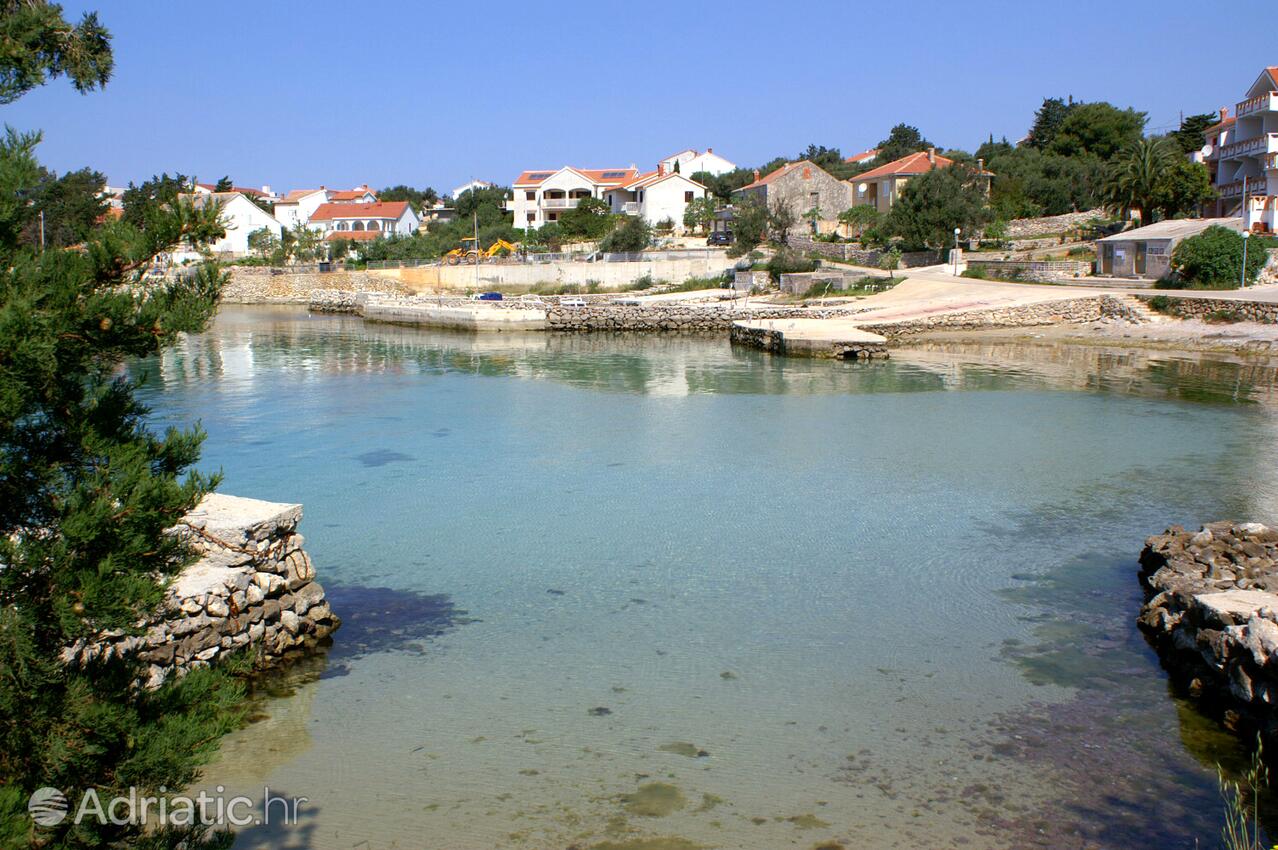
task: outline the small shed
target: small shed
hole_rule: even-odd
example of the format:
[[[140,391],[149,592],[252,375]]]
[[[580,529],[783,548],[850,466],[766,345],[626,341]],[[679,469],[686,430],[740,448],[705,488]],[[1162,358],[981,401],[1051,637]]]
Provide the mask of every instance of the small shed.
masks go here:
[[[1197,235],[1212,226],[1222,226],[1242,232],[1243,226],[1241,218],[1169,220],[1102,238],[1096,242],[1097,274],[1102,276],[1147,279],[1161,279],[1169,273],[1172,254],[1177,244],[1185,238]]]

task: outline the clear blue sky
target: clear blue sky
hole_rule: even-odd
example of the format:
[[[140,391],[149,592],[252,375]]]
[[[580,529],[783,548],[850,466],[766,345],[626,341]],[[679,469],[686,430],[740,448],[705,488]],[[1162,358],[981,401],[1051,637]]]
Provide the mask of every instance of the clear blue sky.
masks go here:
[[[445,190],[472,177],[508,184],[523,168],[641,165],[684,148],[709,146],[740,165],[756,165],[776,155],[794,156],[811,142],[857,152],[879,141],[897,121],[915,125],[940,146],[972,149],[990,134],[1021,138],[1044,95],[1108,101],[1149,112],[1152,127],[1172,127],[1180,115],[1234,104],[1264,65],[1278,64],[1278,14],[1271,0],[1232,0],[1225,15],[1203,0],[1074,0],[1070,2],[844,2],[792,4],[753,2],[448,2],[289,0],[101,0],[63,3],[69,16],[94,8],[113,35],[117,71],[105,90],[82,97],[61,80],[0,109],[2,121],[19,129],[44,129],[41,160],[59,172],[89,164],[119,185],[166,170],[280,189],[405,183]]]

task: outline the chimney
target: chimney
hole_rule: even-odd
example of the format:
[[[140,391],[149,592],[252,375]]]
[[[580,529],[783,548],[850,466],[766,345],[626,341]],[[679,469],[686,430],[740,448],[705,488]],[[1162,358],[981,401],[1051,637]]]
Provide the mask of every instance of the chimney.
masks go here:
[[[272,194],[270,185],[263,185],[261,188],[262,193],[268,196]]]
[[[978,158],[977,161],[978,167],[978,171],[984,172],[985,168],[985,162],[983,158]]]
[[[1228,107],[1221,107],[1219,111],[1220,115],[1220,121],[1222,122],[1226,120],[1228,116]]]
[[[935,164],[936,158],[936,150],[934,147],[928,149],[928,159],[930,164]]]
[[[713,148],[709,147],[705,150],[707,154],[712,154],[713,152]]]
[[[753,172],[753,179],[756,183],[760,178],[760,171],[756,168]]]
[[[658,176],[665,176],[665,164],[666,163],[662,162],[658,164],[657,172]]]

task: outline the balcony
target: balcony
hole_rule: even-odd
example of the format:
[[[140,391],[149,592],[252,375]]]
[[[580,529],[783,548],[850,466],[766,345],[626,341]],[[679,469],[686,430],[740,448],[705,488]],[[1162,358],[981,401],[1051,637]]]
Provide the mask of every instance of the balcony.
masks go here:
[[[1236,109],[1236,114],[1238,118],[1257,113],[1278,111],[1278,92],[1268,92],[1257,97],[1238,103]]]
[[[544,209],[552,210],[569,209],[576,208],[580,202],[581,198],[543,198],[539,205]]]
[[[1264,177],[1248,178],[1246,185],[1247,196],[1268,196],[1270,192],[1269,181]],[[1223,199],[1240,198],[1243,193],[1243,181],[1238,181],[1222,185],[1217,187],[1219,195]]]
[[[638,215],[641,211],[641,203],[632,201],[623,203],[621,212],[627,215]]]
[[[1278,153],[1278,133],[1268,133],[1256,137],[1227,144],[1220,148],[1220,159],[1227,159],[1248,156],[1264,156],[1269,154]]]

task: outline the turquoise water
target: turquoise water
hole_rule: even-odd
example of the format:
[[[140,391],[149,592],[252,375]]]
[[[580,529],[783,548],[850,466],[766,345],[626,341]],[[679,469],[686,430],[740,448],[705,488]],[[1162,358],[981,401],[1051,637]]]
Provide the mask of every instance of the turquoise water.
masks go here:
[[[301,825],[244,830],[236,847],[618,848],[1019,846],[1049,834],[1052,846],[1113,846],[1215,838],[1215,760],[1238,758],[1230,743],[1173,696],[1135,628],[1135,558],[1145,537],[1172,522],[1278,518],[1271,370],[1209,360],[1005,346],[919,348],[874,365],[787,360],[735,349],[722,339],[447,334],[269,308],[227,308],[210,331],[147,365],[147,396],[160,423],[200,420],[208,433],[203,466],[224,471],[224,492],[306,505],[302,531],[338,613],[347,620],[330,655],[264,708],[268,718],[231,737],[205,783],[308,797]]]

